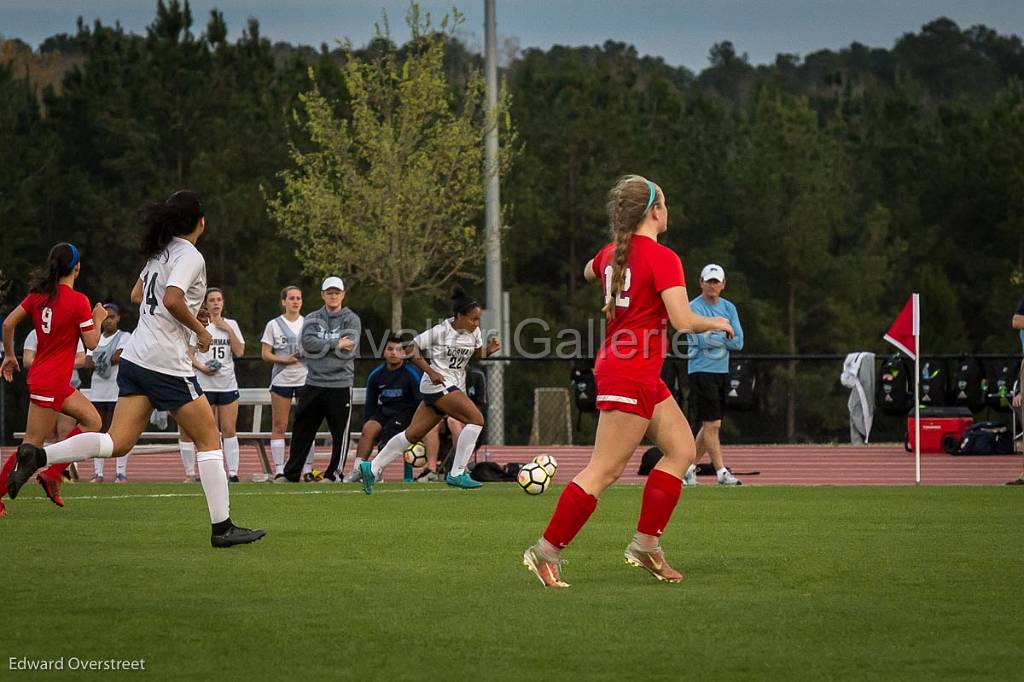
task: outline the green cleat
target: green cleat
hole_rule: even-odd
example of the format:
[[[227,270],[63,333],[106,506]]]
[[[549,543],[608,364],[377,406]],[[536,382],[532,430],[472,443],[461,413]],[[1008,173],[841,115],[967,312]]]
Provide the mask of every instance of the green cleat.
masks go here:
[[[361,480],[363,492],[368,495],[372,494],[376,478],[372,471],[372,466],[370,462],[364,461],[359,464],[359,469],[361,476]]]
[[[482,487],[481,483],[471,478],[468,473],[464,472],[457,476],[447,475],[445,481],[450,486],[466,489],[476,489]]]

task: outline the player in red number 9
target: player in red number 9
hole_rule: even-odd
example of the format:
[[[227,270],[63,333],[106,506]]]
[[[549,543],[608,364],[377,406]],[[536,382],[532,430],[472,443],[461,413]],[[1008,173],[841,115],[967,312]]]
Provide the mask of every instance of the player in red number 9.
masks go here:
[[[108,314],[99,302],[92,310],[86,296],[73,288],[81,269],[80,255],[76,245],[60,242],[50,250],[46,264],[31,275],[29,295],[7,316],[3,324],[4,358],[0,371],[8,382],[13,381],[13,373],[21,369],[14,353],[13,344],[15,329],[23,320],[31,318],[37,335],[37,351],[27,377],[30,399],[24,442],[40,446],[54,430],[59,414],[65,414],[77,420],[78,426],[69,433],[68,437],[84,432],[94,432],[100,430],[101,418],[92,403],[70,384],[80,338],[88,350],[94,349],[99,341],[101,324]],[[60,495],[61,473],[70,465],[58,464],[43,470],[37,478],[49,498],[60,507],[64,506]],[[9,474],[16,464],[16,458],[13,454],[4,464],[0,476],[0,495],[6,494]],[[4,506],[0,501],[0,516],[7,515]]]
[[[609,193],[608,210],[611,239],[584,268],[584,278],[602,283],[607,323],[606,337],[595,364],[597,391],[596,405],[600,413],[591,461],[563,491],[543,536],[524,552],[523,562],[546,587],[560,588],[569,587],[560,577],[560,553],[578,533],[595,509],[599,495],[619,477],[646,433],[665,454],[649,476],[643,492],[641,510],[636,534],[625,550],[626,563],[643,568],[660,580],[679,582],[683,576],[667,564],[658,541],[679,499],[683,474],[696,455],[694,438],[688,423],[660,377],[668,340],[666,318],[677,331],[722,331],[731,337],[733,330],[726,319],[699,316],[690,309],[680,257],[656,240],[667,228],[668,210],[663,191],[654,183],[638,175],[621,176]]]

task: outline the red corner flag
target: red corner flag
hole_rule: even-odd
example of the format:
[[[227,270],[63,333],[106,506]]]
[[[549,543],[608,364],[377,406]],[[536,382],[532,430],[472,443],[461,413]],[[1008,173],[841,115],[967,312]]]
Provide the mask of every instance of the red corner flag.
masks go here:
[[[912,358],[916,358],[918,349],[918,339],[920,331],[919,324],[919,294],[913,293],[883,338],[890,343]]]

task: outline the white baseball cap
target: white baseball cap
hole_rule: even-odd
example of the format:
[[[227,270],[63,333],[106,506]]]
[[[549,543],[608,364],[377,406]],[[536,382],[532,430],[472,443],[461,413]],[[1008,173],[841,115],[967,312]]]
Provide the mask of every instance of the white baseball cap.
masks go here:
[[[708,264],[702,269],[700,277],[701,281],[709,281],[713,279],[723,282],[725,281],[725,275],[724,270],[720,265],[714,264]]]
[[[324,291],[331,288],[335,288],[344,291],[345,289],[343,281],[340,277],[334,276],[330,276],[323,280],[321,290]]]

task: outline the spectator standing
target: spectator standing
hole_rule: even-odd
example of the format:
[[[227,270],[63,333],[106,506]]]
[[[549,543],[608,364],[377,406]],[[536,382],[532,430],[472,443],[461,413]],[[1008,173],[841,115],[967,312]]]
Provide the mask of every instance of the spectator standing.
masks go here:
[[[701,295],[690,302],[691,310],[700,316],[726,318],[735,332],[731,339],[722,331],[709,331],[698,334],[688,333],[689,356],[688,365],[690,390],[691,422],[694,428],[699,428],[696,440],[696,458],[684,476],[684,485],[697,485],[696,465],[705,454],[709,455],[715,469],[719,485],[741,485],[741,481],[733,476],[725,466],[721,451],[720,432],[729,384],[729,352],[742,350],[744,342],[743,332],[735,305],[721,296],[726,284],[724,269],[718,264],[708,264],[703,269],[700,277]]]

